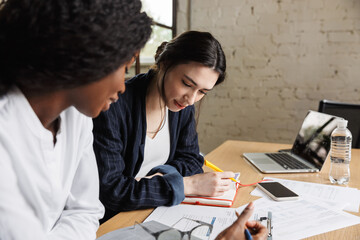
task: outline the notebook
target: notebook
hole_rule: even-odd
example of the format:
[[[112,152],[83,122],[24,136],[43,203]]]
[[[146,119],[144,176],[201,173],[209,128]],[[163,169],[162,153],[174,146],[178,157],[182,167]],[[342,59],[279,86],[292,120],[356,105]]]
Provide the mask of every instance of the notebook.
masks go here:
[[[321,169],[325,161],[330,149],[330,137],[332,132],[337,126],[337,121],[342,118],[314,111],[309,111],[304,120],[290,152],[266,153],[244,153],[243,156],[259,170],[264,173],[282,173],[315,172],[319,172]]]
[[[231,187],[229,190],[222,195],[217,197],[204,197],[195,195],[185,196],[185,198],[182,203],[186,204],[201,205],[211,206],[226,207],[230,207],[232,206],[235,199],[236,194],[239,187],[239,184],[235,182],[232,182]],[[239,180],[240,174],[241,173],[235,173],[235,177],[233,177],[237,180]]]

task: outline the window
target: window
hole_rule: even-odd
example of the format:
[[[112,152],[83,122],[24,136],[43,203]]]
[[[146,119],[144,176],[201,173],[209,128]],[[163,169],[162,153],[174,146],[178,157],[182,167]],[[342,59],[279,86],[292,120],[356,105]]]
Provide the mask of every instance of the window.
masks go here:
[[[137,60],[134,74],[147,71],[148,67],[154,63],[154,56],[156,52],[157,48],[162,42],[171,40],[175,36],[176,32],[176,0],[142,0],[142,10],[146,12],[152,18],[154,22],[152,35],[147,43],[140,53],[140,55]],[[140,70],[140,67],[143,67],[143,70]]]

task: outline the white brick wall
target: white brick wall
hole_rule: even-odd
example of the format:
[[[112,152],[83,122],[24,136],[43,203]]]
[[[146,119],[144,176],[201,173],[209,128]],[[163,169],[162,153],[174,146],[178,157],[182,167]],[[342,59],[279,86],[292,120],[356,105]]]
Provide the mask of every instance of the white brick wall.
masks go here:
[[[203,102],[198,127],[200,146],[202,151],[207,153],[227,139],[264,141],[292,143],[303,119],[308,109],[317,110],[319,101],[324,98],[360,104],[360,0],[188,0],[179,0],[179,8],[181,12],[178,18],[178,33],[187,30],[186,25],[192,30],[209,31],[220,41],[226,54],[228,67],[226,81],[211,92]],[[188,6],[191,6],[190,24],[188,20]]]

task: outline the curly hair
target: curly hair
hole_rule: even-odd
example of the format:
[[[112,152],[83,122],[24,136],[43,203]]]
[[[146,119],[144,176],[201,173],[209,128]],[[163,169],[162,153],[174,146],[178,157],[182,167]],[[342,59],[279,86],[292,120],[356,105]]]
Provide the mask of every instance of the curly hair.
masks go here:
[[[101,79],[114,71],[132,58],[135,53],[143,47],[150,36],[152,20],[145,13],[141,13],[141,0],[8,0],[0,4],[0,94],[4,93],[13,85],[21,86],[30,90],[40,92],[78,87]]]

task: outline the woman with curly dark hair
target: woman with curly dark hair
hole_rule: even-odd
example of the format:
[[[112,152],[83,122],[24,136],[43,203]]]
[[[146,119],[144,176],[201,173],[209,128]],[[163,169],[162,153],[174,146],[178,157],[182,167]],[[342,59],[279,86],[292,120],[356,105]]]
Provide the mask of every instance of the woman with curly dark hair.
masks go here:
[[[124,78],[125,69],[131,65],[133,58],[144,45],[151,33],[151,19],[144,13],[140,13],[141,5],[140,0],[7,0],[0,3],[0,194],[0,239],[11,239],[15,240],[34,239],[38,240],[51,239],[95,239],[99,220],[105,212],[98,198],[99,185],[97,167],[93,151],[92,122],[89,117],[95,117],[102,111],[106,110],[119,98],[119,94],[125,91]],[[237,236],[241,239],[246,219],[251,215],[251,211],[245,211],[241,218],[218,236],[224,239]]]
[[[84,240],[95,239],[99,219],[104,215],[104,209],[98,198],[99,186],[97,167],[93,150],[92,121],[90,117],[96,117],[100,112],[108,109],[111,103],[118,99],[118,93],[124,92],[124,71],[132,63],[134,55],[143,47],[151,32],[151,19],[144,13],[140,12],[141,4],[138,0],[9,0],[0,4],[0,173],[0,239],[69,239]]]

